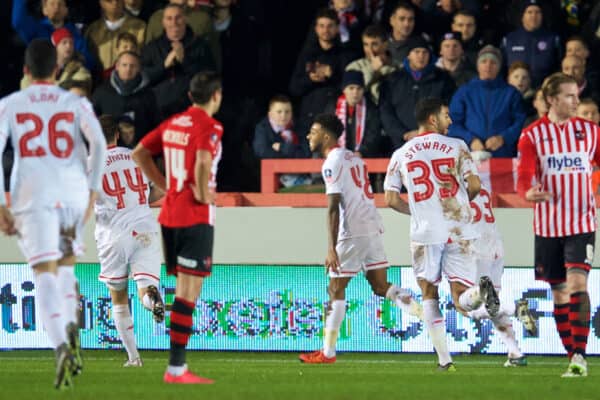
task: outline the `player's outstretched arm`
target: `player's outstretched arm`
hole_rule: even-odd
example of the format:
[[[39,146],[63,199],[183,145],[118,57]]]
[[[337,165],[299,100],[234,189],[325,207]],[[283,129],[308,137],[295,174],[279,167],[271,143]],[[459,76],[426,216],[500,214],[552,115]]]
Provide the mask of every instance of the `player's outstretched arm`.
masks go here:
[[[152,153],[140,142],[135,148],[132,153],[132,158],[149,180],[153,182],[158,188],[165,192],[167,191],[166,182],[165,176],[161,173],[157,166],[152,157]]]
[[[341,194],[337,193],[332,194],[328,194],[327,226],[328,228],[328,250],[325,262],[325,266],[327,270],[331,270],[335,272],[338,272],[340,265],[339,258],[336,250],[339,227],[339,221],[340,213],[339,206],[341,202]]]
[[[401,198],[399,192],[390,190],[385,190],[385,201],[387,206],[402,214],[410,215],[410,208],[408,202]]]

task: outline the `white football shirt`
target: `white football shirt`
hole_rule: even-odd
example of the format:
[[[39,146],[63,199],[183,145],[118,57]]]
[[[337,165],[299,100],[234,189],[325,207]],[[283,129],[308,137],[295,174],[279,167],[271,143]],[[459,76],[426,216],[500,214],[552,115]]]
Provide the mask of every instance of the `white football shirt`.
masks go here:
[[[384,190],[400,192],[403,184],[407,189],[411,216],[411,241],[422,244],[437,244],[446,243],[450,240],[472,239],[479,236],[471,223],[472,213],[468,197],[465,178],[472,174],[477,175],[477,171],[466,144],[462,140],[431,132],[421,134],[405,144],[392,155],[384,183]]]
[[[486,258],[495,259],[504,255],[503,246],[501,236],[495,224],[495,217],[492,209],[490,192],[483,185],[479,194],[471,202],[471,207],[473,211],[473,217],[472,222],[475,228],[480,235],[476,242],[475,249],[478,255],[482,258]]]
[[[80,97],[51,84],[35,84],[0,100],[0,154],[4,149],[9,138],[14,149],[14,164],[10,181],[11,205],[13,212],[19,212],[48,207],[63,208],[61,207],[86,208],[89,197],[89,189],[99,191],[102,168],[106,153],[106,144],[101,127],[89,102],[84,98]],[[83,137],[84,135],[90,145],[91,165],[89,177],[87,171],[87,161],[88,153]],[[0,165],[0,185],[4,186],[4,173]],[[4,196],[0,196],[0,204],[5,204]]]
[[[102,177],[102,187],[95,205],[97,237],[101,231],[110,230],[116,235],[120,232],[136,230],[140,233],[145,232],[158,232],[158,224],[152,213],[148,202],[150,191],[149,181],[131,158],[132,150],[122,147],[110,147],[106,159],[104,173]]]
[[[375,206],[374,197],[368,177],[367,168],[362,159],[350,151],[336,146],[329,153],[322,167],[322,175],[325,182],[327,194],[341,194],[339,230],[338,235],[339,240],[355,237],[366,236],[376,233],[383,233],[383,224]]]

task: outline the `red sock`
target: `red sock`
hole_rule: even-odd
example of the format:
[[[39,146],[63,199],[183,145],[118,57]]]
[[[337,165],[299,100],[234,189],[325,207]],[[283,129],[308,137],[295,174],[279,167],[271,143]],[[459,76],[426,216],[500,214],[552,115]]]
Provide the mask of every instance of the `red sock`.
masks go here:
[[[571,332],[573,339],[573,353],[577,353],[585,355],[590,328],[590,300],[587,292],[577,292],[570,295],[570,301],[569,321],[571,326]]]
[[[573,353],[573,338],[571,332],[571,325],[569,319],[570,303],[564,304],[554,304],[554,316],[558,332],[564,347],[568,354],[569,360]]]
[[[176,366],[183,366],[185,363],[185,350],[190,336],[192,332],[192,317],[195,306],[195,304],[179,297],[176,297],[171,309],[170,320],[170,354],[169,365]]]

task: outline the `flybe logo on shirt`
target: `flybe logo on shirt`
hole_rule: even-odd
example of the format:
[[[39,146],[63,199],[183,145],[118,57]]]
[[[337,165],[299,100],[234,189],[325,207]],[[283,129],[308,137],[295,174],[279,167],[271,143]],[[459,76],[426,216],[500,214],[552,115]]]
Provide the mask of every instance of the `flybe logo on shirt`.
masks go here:
[[[549,172],[559,173],[580,172],[587,172],[587,167],[586,163],[580,153],[566,153],[558,155],[554,155],[547,157],[545,161],[546,167]]]

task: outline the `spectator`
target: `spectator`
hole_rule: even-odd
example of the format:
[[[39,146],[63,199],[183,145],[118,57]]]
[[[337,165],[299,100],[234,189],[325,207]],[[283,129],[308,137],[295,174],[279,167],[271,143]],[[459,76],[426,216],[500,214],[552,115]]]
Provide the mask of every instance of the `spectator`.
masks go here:
[[[536,0],[528,0],[523,2],[522,13],[522,27],[506,35],[502,41],[502,49],[508,65],[512,64],[515,61],[522,61],[526,63],[530,66],[532,86],[536,87],[540,85],[545,77],[554,71],[558,66],[560,58],[560,39],[557,35],[542,28],[543,15],[541,7]]]
[[[524,109],[527,116],[534,113],[533,103],[533,99],[535,95],[535,91],[531,86],[531,79],[529,70],[529,66],[525,63],[520,61],[515,61],[509,66],[507,80],[508,84],[516,88],[522,96]]]
[[[385,134],[390,137],[391,143],[394,150],[400,147],[407,141],[417,134],[417,125],[414,114],[415,106],[419,99],[430,97],[436,97],[448,101],[456,89],[454,82],[448,73],[436,67],[433,63],[430,50],[426,41],[421,36],[414,36],[408,43],[409,52],[402,68],[390,75],[380,86],[380,100],[379,107],[381,120]]]
[[[117,127],[119,134],[118,145],[129,148],[134,148],[137,144],[135,124],[132,118],[128,114],[124,114],[116,118]]]
[[[591,121],[598,125],[600,122],[600,113],[598,108],[598,104],[591,98],[585,98],[580,101],[578,105],[576,114],[578,117],[586,119]]]
[[[302,135],[298,135],[295,131],[292,117],[293,117],[291,100],[287,96],[281,95],[276,95],[270,100],[268,114],[257,124],[253,140],[253,147],[256,157],[260,159],[269,158],[309,158],[310,154],[307,141]]]
[[[478,76],[458,89],[450,104],[450,115],[453,122],[449,129],[449,136],[462,138],[470,147],[471,151],[489,151],[493,157],[516,157],[516,145],[526,116],[522,105],[521,94],[513,87],[507,84],[500,75],[500,70],[502,63],[502,57],[500,51],[491,45],[487,45],[480,51],[477,64]]]
[[[350,60],[350,54],[341,47],[339,39],[339,29],[337,13],[330,9],[321,9],[317,14],[315,21],[316,40],[309,39],[299,56],[290,83],[290,93],[294,96],[301,97],[298,132],[302,136],[306,135],[314,116],[322,111],[329,102],[337,96],[344,68]]]
[[[477,28],[475,15],[466,10],[459,10],[454,16],[451,28],[453,32],[460,32],[461,34],[462,45],[466,60],[467,60],[470,65],[476,65],[478,53],[483,46],[483,40],[476,35]]]
[[[392,63],[397,67],[401,67],[408,53],[408,42],[415,30],[415,9],[410,3],[400,2],[394,8],[389,20],[389,23],[392,29],[389,40],[389,49],[392,59]]]
[[[183,110],[190,104],[187,94],[189,83],[193,74],[204,69],[214,69],[215,65],[207,41],[201,37],[195,38],[193,32],[186,24],[183,8],[175,4],[169,4],[164,8],[163,19],[164,34],[146,45],[142,52],[142,66],[156,97],[161,114],[166,117]]]
[[[134,121],[136,145],[145,134],[150,131],[161,121],[155,96],[150,87],[148,78],[141,72],[140,59],[136,53],[128,51],[120,54],[110,78],[94,91],[92,98],[95,110],[98,115],[109,114],[116,117],[126,114]]]
[[[460,32],[448,32],[442,36],[440,43],[440,57],[436,63],[436,68],[437,67],[448,72],[454,81],[457,87],[462,85],[476,76],[476,72],[472,66],[465,60],[464,53],[462,46],[461,36]]]
[[[66,5],[66,0],[42,0],[42,12],[44,18],[38,19],[30,15],[27,10],[27,0],[14,0],[12,12],[12,24],[15,30],[23,41],[27,44],[33,39],[38,38],[45,38],[50,40],[52,34],[55,30],[63,27],[69,30],[74,40],[74,46],[76,51],[80,53],[84,57],[86,66],[89,70],[93,70],[95,63],[94,58],[89,50],[86,42],[75,25],[66,21],[68,14],[68,9]]]
[[[361,72],[351,70],[344,73],[342,84],[342,93],[335,103],[329,105],[324,112],[331,113],[335,113],[344,126],[344,131],[338,140],[339,145],[353,152],[360,157],[376,157],[380,156],[380,149],[382,140],[381,131],[381,124],[376,106],[365,95],[365,88],[363,76]]]
[[[84,63],[83,56],[75,52],[73,36],[69,30],[63,27],[54,31],[51,37],[52,44],[56,47],[57,59],[57,69],[55,78],[58,85],[68,81],[77,81],[86,86],[88,91],[92,88],[92,77],[89,71],[85,68]],[[21,81],[21,89],[28,87],[31,83],[29,75],[24,75]]]
[[[523,126],[526,127],[540,118],[547,114],[548,110],[548,106],[544,98],[542,89],[540,88],[536,90],[533,102],[533,107],[535,111],[530,115],[529,114]]]
[[[588,19],[584,25],[582,31],[582,35],[585,39],[590,45],[590,52],[592,56],[593,60],[592,61],[593,65],[598,65],[600,61],[600,3],[597,3],[594,7],[589,15]]]
[[[140,55],[140,47],[135,36],[128,32],[121,32],[117,37],[116,52],[117,56],[124,52],[130,51]],[[109,78],[115,68],[114,65],[112,67],[104,71],[103,75],[107,78]]]
[[[200,36],[206,39],[210,45],[210,49],[218,69],[220,69],[220,60],[221,60],[218,35],[214,28],[211,17],[206,8],[190,7],[190,1],[186,0],[169,0],[168,4],[175,4],[179,5],[183,8],[186,22],[196,36]],[[163,19],[164,9],[159,9],[149,18],[146,33],[145,43],[148,43],[162,36],[164,32]],[[219,1],[214,1],[215,8],[220,8]]]
[[[100,62],[104,78],[108,78],[118,56],[117,49],[117,39],[120,33],[125,32],[129,32],[135,36],[138,44],[142,44],[146,26],[145,22],[137,18],[131,16],[125,13],[123,0],[98,0],[102,11],[102,17],[90,24],[85,33],[86,38],[90,47]]]
[[[61,83],[60,87],[64,89],[81,97],[86,97],[89,101],[91,94],[90,89],[87,85],[80,81],[66,81]]]
[[[365,19],[356,4],[356,0],[332,0],[330,7],[337,13],[339,22],[340,42],[341,40],[342,47],[356,54],[360,54],[361,39],[361,35],[366,25]]]
[[[153,0],[125,0],[124,5],[125,11],[131,16],[142,20],[143,21],[148,21],[153,13],[157,10],[158,6],[157,2]]]
[[[600,94],[596,86],[596,82],[589,81],[586,77],[586,68],[584,59],[576,56],[566,56],[562,61],[561,65],[563,73],[572,77],[576,80],[579,91],[579,98],[591,97],[596,102],[600,101]]]
[[[387,48],[388,44],[385,31],[378,25],[370,25],[364,31],[362,37],[363,49],[365,57],[354,61],[347,65],[346,70],[354,70],[362,72],[366,90],[374,104],[378,104],[379,98],[379,85],[382,79],[397,69],[391,64],[391,59]]]
[[[441,0],[443,1],[438,1],[429,9],[425,9],[425,24],[427,27],[427,33],[436,39],[442,36],[446,32],[450,32],[454,14],[459,11],[462,7],[461,1],[457,0]]]

